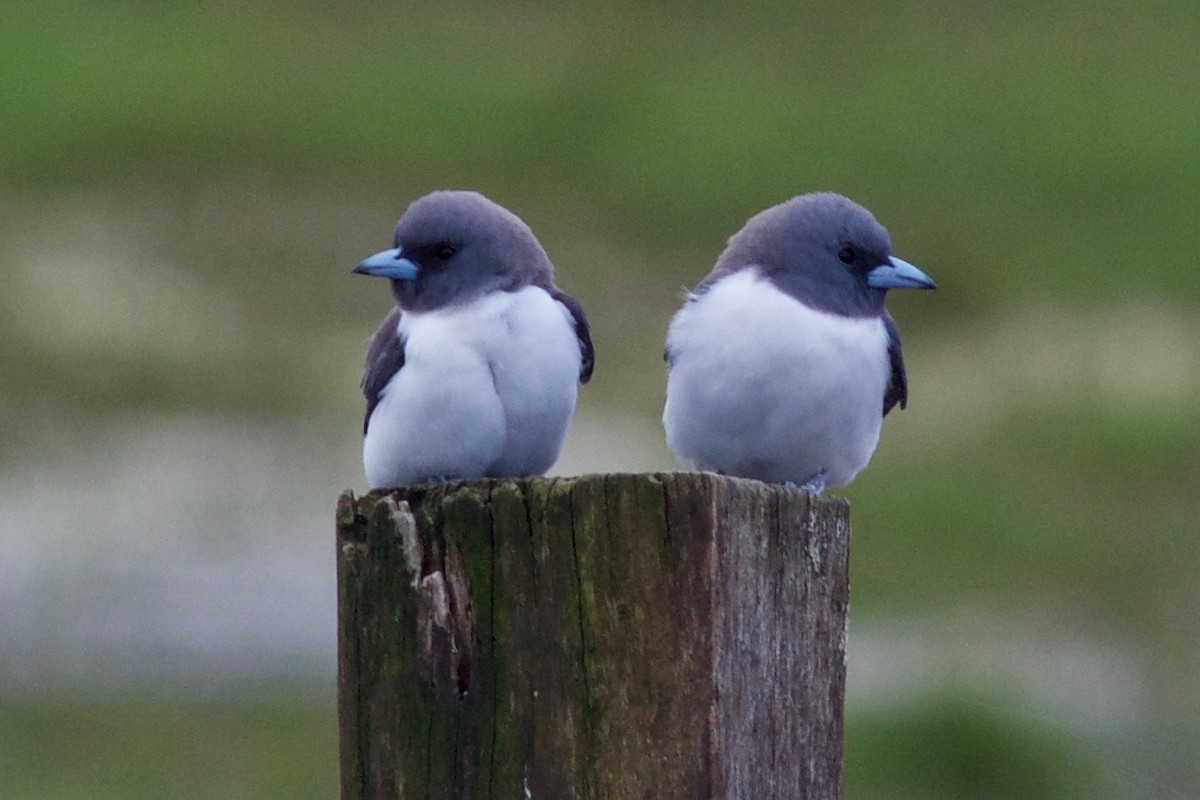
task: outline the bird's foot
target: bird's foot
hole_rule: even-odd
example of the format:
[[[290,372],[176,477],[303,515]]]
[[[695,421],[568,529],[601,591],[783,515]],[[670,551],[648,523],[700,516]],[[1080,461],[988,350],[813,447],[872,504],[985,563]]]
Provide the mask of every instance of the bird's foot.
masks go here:
[[[794,484],[790,482],[784,485],[794,488],[798,488],[802,490],[806,490],[818,495],[822,494],[826,484],[827,470],[821,469],[798,487]]]

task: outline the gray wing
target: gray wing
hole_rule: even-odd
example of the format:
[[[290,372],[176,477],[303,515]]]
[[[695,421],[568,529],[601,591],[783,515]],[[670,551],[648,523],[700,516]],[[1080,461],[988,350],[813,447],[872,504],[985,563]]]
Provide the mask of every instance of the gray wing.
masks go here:
[[[888,353],[891,370],[890,378],[883,397],[883,415],[885,415],[898,403],[902,409],[906,407],[908,394],[906,374],[899,332],[894,319],[884,310],[883,319],[888,338]]]
[[[361,384],[367,403],[367,407],[363,424],[363,434],[366,435],[371,415],[380,400],[381,391],[404,365],[405,361],[404,343],[397,333],[397,326],[401,313],[398,307],[393,307],[373,336],[367,352]]]
[[[552,298],[563,305],[572,316],[581,354],[581,368],[579,377],[580,383],[585,384],[590,380],[594,367],[594,350],[590,335],[590,329],[584,312],[580,304],[572,297],[553,285],[548,291]]]

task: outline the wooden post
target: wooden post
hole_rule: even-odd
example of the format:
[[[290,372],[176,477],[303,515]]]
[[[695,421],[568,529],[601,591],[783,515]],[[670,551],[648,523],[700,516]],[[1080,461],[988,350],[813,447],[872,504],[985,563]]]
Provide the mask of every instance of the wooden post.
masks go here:
[[[483,481],[341,496],[338,507],[340,792],[343,798],[593,798],[597,800],[731,798],[840,798],[850,511],[844,500],[704,472]]]

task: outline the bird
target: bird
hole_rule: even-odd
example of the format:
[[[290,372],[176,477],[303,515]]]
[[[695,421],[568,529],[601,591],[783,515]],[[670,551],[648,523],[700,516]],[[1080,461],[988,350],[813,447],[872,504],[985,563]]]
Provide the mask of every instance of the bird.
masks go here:
[[[554,284],[552,263],[530,227],[512,212],[475,191],[441,190],[413,200],[394,227],[393,246],[362,260],[351,272],[389,279],[395,304],[369,342],[361,383],[367,406],[363,426],[363,468],[370,489],[492,477],[520,477],[544,474],[558,458],[576,405],[578,387],[590,379],[595,364],[589,324],[580,304]]]
[[[817,493],[848,484],[866,466],[877,446],[884,416],[896,406],[907,406],[908,388],[899,330],[884,305],[888,289],[935,289],[935,282],[919,268],[891,254],[890,235],[868,210],[838,193],[818,192],[799,195],[754,215],[730,238],[709,274],[689,293],[669,324],[664,355],[669,370],[662,421],[668,445],[675,455],[697,469],[809,489]]]

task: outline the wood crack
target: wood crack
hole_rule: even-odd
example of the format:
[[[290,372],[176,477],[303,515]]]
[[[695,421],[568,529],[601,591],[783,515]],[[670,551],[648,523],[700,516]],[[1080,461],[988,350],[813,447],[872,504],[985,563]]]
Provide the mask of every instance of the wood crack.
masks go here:
[[[592,697],[588,664],[588,641],[584,601],[583,578],[578,539],[578,521],[575,510],[575,497],[576,487],[572,487],[570,502],[570,538],[572,547],[573,569],[575,581],[578,628],[580,640],[580,651],[579,658],[584,690],[584,709],[590,709],[592,705]]]

